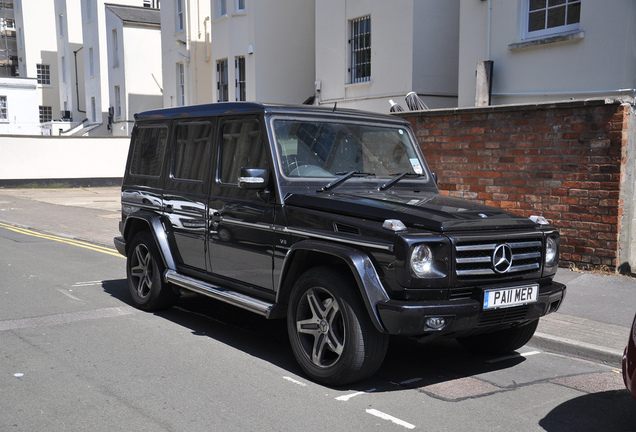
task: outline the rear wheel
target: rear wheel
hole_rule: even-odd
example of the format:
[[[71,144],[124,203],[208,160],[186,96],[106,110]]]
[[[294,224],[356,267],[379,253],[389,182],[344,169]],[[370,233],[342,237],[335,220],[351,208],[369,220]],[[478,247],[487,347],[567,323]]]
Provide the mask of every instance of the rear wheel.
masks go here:
[[[386,354],[388,343],[388,335],[381,333],[374,327],[360,298],[356,287],[349,276],[324,267],[310,270],[301,276],[294,287],[290,300],[287,322],[290,341],[295,356],[302,369],[315,381],[329,385],[344,385],[373,375],[380,367]]]
[[[528,343],[536,331],[539,321],[535,320],[527,324],[520,326],[493,332],[458,338],[457,341],[466,348],[474,352],[486,354],[502,354],[514,351]]]
[[[163,281],[164,265],[153,237],[149,232],[144,231],[136,235],[132,240],[127,257],[127,275],[129,291],[135,305],[139,308],[148,311],[154,311],[169,308],[177,302],[179,295],[170,284]]]

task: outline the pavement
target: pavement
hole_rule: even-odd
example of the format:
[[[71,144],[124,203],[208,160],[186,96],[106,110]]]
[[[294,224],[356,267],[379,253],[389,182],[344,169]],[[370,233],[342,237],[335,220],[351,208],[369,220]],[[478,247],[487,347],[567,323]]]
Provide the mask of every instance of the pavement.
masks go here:
[[[636,278],[600,272],[580,272],[560,268],[555,279],[567,285],[567,295],[559,311],[542,318],[535,334],[529,345],[543,350],[577,357],[609,365],[620,371],[623,350],[629,338],[632,321],[636,312]],[[118,223],[120,219],[120,187],[88,187],[55,189],[40,188],[32,189],[10,189],[0,188],[0,222],[68,238],[79,240],[113,248],[113,238],[118,235]]]

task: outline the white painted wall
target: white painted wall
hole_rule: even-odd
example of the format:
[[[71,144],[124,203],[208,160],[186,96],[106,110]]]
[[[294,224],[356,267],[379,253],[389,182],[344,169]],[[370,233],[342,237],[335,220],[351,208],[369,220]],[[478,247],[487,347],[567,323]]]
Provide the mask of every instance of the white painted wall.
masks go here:
[[[316,3],[316,79],[321,82],[320,103],[329,105],[383,112],[388,112],[390,107],[389,100],[392,99],[406,109],[404,97],[410,91],[417,92],[430,108],[451,107],[456,105],[457,87],[457,63],[459,24],[459,0],[438,1],[434,0],[400,0],[389,2],[378,0],[321,0]],[[350,20],[371,16],[371,78],[369,82],[351,84],[349,80],[350,50],[348,41],[350,37]]]
[[[22,78],[37,78],[37,64],[45,64],[50,66],[51,85],[38,85],[38,101],[36,106],[51,106],[54,119],[59,119],[60,111],[60,103],[58,83],[59,77],[57,54],[56,23],[52,18],[55,14],[54,3],[50,1],[44,1],[14,0],[14,10],[18,35],[18,51],[19,73]]]
[[[7,96],[7,115],[8,119],[6,121],[0,120],[0,135],[9,134],[29,134],[36,135],[40,134],[40,129],[38,105],[38,87],[36,78],[19,78],[12,77],[8,78],[0,78],[0,96]],[[2,171],[10,168],[10,165],[4,156],[0,151],[0,159],[2,162]],[[1,138],[0,143],[4,142],[5,137]]]
[[[107,138],[20,136],[3,136],[0,142],[0,158],[2,162],[2,170],[0,170],[0,180],[47,179],[117,178],[123,176],[129,146],[130,138]]]
[[[86,117],[84,87],[84,51],[82,47],[82,43],[81,14],[80,0],[55,0],[55,14],[53,18],[56,25],[56,37],[57,45],[59,78],[58,82],[60,103],[60,109],[70,111],[74,122],[79,123]]]
[[[633,96],[636,85],[636,52],[634,41],[636,30],[636,3],[632,0],[586,0],[581,2],[580,34],[572,40],[526,47],[515,49],[515,44],[524,42],[522,32],[523,0],[495,0],[485,1],[461,0],[460,17],[459,86],[459,106],[473,106],[475,97],[475,72],[477,61],[487,60],[488,41],[490,41],[490,59],[494,61],[492,104],[531,103],[555,100],[582,99],[593,97],[625,95]],[[490,35],[488,33],[488,5],[492,5]],[[630,89],[622,92],[618,89]]]
[[[87,122],[84,126],[98,126],[89,133],[98,136],[107,136],[109,132],[106,126],[109,106],[108,60],[107,39],[111,35],[106,32],[105,5],[109,1],[101,0],[81,0],[82,22],[82,32],[84,44],[85,97]],[[117,0],[117,4],[137,6],[143,6],[143,0]]]
[[[185,71],[185,105],[192,105],[213,102],[213,78],[215,74],[210,56],[211,38],[210,34],[212,17],[210,7],[210,0],[183,0],[184,30],[178,30],[176,24],[176,0],[161,0],[161,34],[163,102],[164,107],[178,106],[177,85],[177,64],[183,64]]]
[[[106,28],[108,48],[108,73],[110,106],[114,113],[110,131],[113,136],[130,136],[134,122],[134,114],[141,111],[163,107],[163,100],[161,91],[162,79],[161,30],[159,26],[139,25],[124,22],[107,8],[106,13]],[[120,88],[121,113],[118,114],[115,91],[116,86]],[[114,48],[113,29],[117,34],[118,49]],[[115,52],[117,52],[117,64],[115,64]]]

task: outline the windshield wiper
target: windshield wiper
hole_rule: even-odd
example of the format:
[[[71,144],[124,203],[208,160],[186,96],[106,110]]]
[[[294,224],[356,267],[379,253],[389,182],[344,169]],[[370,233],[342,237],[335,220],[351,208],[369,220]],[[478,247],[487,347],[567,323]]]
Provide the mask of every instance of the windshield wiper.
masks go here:
[[[406,177],[421,177],[424,175],[411,172],[404,172],[402,173],[395,173],[390,175],[396,175],[396,177],[380,186],[378,190],[385,190],[393,186],[399,182],[401,180]]]
[[[334,180],[326,185],[322,188],[317,190],[317,192],[323,192],[331,189],[339,185],[354,176],[360,177],[364,177],[369,176],[374,174],[370,173],[356,171],[351,171],[347,172],[337,172],[336,175],[342,175]]]

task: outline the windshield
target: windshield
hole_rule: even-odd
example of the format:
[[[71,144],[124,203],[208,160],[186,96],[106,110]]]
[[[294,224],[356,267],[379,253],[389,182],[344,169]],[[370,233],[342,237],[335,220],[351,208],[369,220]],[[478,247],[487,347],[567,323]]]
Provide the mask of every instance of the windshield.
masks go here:
[[[293,119],[276,119],[273,124],[277,148],[280,156],[282,174],[290,178],[328,178],[340,176],[346,173],[363,173],[368,176],[389,177],[404,173],[424,174],[424,169],[419,159],[406,129],[398,126],[377,126],[365,124]]]

